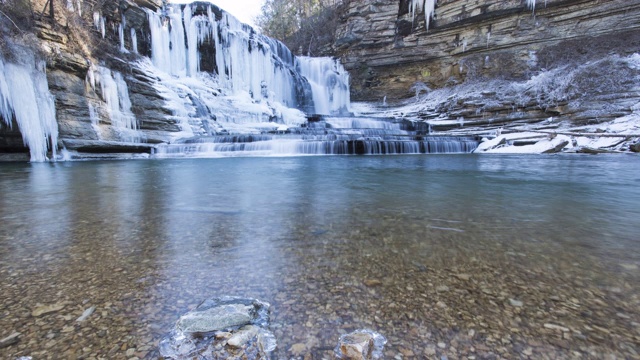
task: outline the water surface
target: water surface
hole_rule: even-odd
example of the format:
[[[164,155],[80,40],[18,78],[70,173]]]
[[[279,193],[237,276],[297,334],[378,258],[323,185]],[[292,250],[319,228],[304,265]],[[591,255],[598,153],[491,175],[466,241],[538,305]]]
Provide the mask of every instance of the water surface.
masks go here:
[[[22,333],[19,343],[0,349],[1,359],[28,355],[37,358],[157,358],[156,345],[180,316],[206,298],[227,295],[259,298],[273,305],[271,327],[280,342],[273,358],[329,358],[340,334],[366,326],[388,337],[385,358],[460,358],[471,356],[479,358],[569,358],[638,357],[640,338],[640,246],[638,208],[640,203],[639,156],[513,156],[433,155],[429,156],[245,158],[0,165],[0,339],[15,331]],[[34,317],[34,311],[50,304],[62,309]],[[97,310],[82,323],[75,320],[92,305]]]

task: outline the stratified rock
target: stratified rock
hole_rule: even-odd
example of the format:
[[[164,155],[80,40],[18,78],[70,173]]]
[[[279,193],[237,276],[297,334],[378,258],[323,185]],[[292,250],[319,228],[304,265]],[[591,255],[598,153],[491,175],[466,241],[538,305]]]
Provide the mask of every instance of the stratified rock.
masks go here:
[[[637,30],[640,26],[640,3],[631,1],[618,1],[594,2],[558,0],[546,0],[543,6],[536,6],[535,11],[527,7],[527,2],[516,0],[484,0],[472,2],[461,0],[438,1],[433,18],[427,30],[424,14],[413,17],[406,1],[380,0],[375,2],[351,1],[346,6],[336,33],[333,48],[351,74],[353,98],[363,100],[381,99],[387,95],[389,99],[413,96],[410,88],[417,80],[437,89],[452,80],[463,81],[468,77],[485,78],[524,78],[535,66],[546,66],[553,61],[565,61],[568,57],[587,56],[601,50],[605,53],[616,46],[619,51],[630,53],[635,51],[628,46],[637,38]],[[615,30],[610,26],[616,24]]]
[[[385,337],[380,334],[370,330],[357,330],[357,331],[341,336],[339,340],[339,343],[335,350],[336,355],[339,359],[358,360],[369,360],[381,358],[383,349],[387,341]]]

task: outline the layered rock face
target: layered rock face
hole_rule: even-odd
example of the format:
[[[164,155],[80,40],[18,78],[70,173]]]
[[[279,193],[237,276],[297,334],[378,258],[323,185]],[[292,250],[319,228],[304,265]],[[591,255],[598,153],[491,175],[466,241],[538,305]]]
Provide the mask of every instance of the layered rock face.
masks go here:
[[[612,52],[627,55],[640,49],[640,1],[553,0],[541,1],[507,0],[439,0],[427,30],[424,11],[415,14],[411,12],[411,0],[377,0],[372,2],[351,1],[339,29],[334,49],[352,75],[352,96],[358,100],[374,100],[407,98],[414,93],[410,88],[417,83],[423,83],[432,88],[438,88],[467,80],[481,78],[522,80],[545,68],[559,65],[564,60],[569,63],[577,57],[583,60],[590,60]],[[528,6],[536,2],[535,10]]]

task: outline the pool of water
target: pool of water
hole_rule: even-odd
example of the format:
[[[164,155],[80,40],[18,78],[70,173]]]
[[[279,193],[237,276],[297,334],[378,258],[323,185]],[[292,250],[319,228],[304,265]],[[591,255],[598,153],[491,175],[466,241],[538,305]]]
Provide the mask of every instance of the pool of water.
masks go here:
[[[640,216],[640,156],[508,156],[434,155],[429,156],[241,158],[60,163],[54,164],[0,164],[0,339],[19,331],[19,342],[0,349],[0,358],[158,358],[157,345],[179,317],[205,299],[225,295],[257,298],[272,304],[271,329],[279,341],[273,358],[329,358],[340,334],[364,327],[387,336],[385,358],[558,358],[637,358],[640,351]],[[91,306],[96,310],[84,321],[75,321]]]

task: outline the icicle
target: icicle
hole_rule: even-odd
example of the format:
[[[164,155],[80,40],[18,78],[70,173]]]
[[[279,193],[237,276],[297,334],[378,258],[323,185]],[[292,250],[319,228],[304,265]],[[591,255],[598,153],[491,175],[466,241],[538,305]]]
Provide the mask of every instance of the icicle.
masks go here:
[[[410,7],[410,13],[412,17],[412,22],[415,22],[415,18],[416,14],[423,10],[425,14],[426,28],[428,31],[430,24],[432,18],[433,18],[435,11],[435,5],[437,4],[437,0],[411,0]]]
[[[527,0],[527,7],[529,7],[535,15],[535,9],[537,1],[535,0]],[[549,0],[545,0],[544,4],[545,8],[547,5],[547,1]]]
[[[437,2],[437,0],[425,0],[424,8],[425,14],[426,28],[428,31],[430,24],[430,22],[434,15],[435,11],[435,6]]]
[[[124,31],[126,26],[126,19],[124,13],[121,18],[121,22],[119,26],[119,33],[120,47],[120,51],[123,53],[127,53],[129,52],[125,47]]]
[[[527,2],[527,6],[535,13],[536,0],[526,0]]]
[[[96,82],[100,84],[102,98],[107,105],[107,109],[112,125],[117,128],[135,130],[137,129],[137,122],[131,110],[131,103],[126,82],[120,73],[104,67],[98,67]]]
[[[101,16],[99,12],[94,12],[93,15],[94,25],[96,29],[96,30],[100,32],[102,36],[102,38],[105,38],[106,32],[105,22],[105,18]]]
[[[138,47],[137,36],[135,28],[132,27],[130,30],[131,40],[132,51],[136,54],[138,54]]]
[[[47,151],[51,150],[55,159],[57,147],[58,128],[56,120],[54,99],[49,90],[45,70],[46,65],[43,61],[37,63],[32,59],[22,59],[32,63],[27,65],[20,65],[6,62],[0,56],[0,114],[7,125],[11,126],[12,120],[15,119],[23,139],[24,144],[29,148],[31,161],[40,162],[47,160]]]

